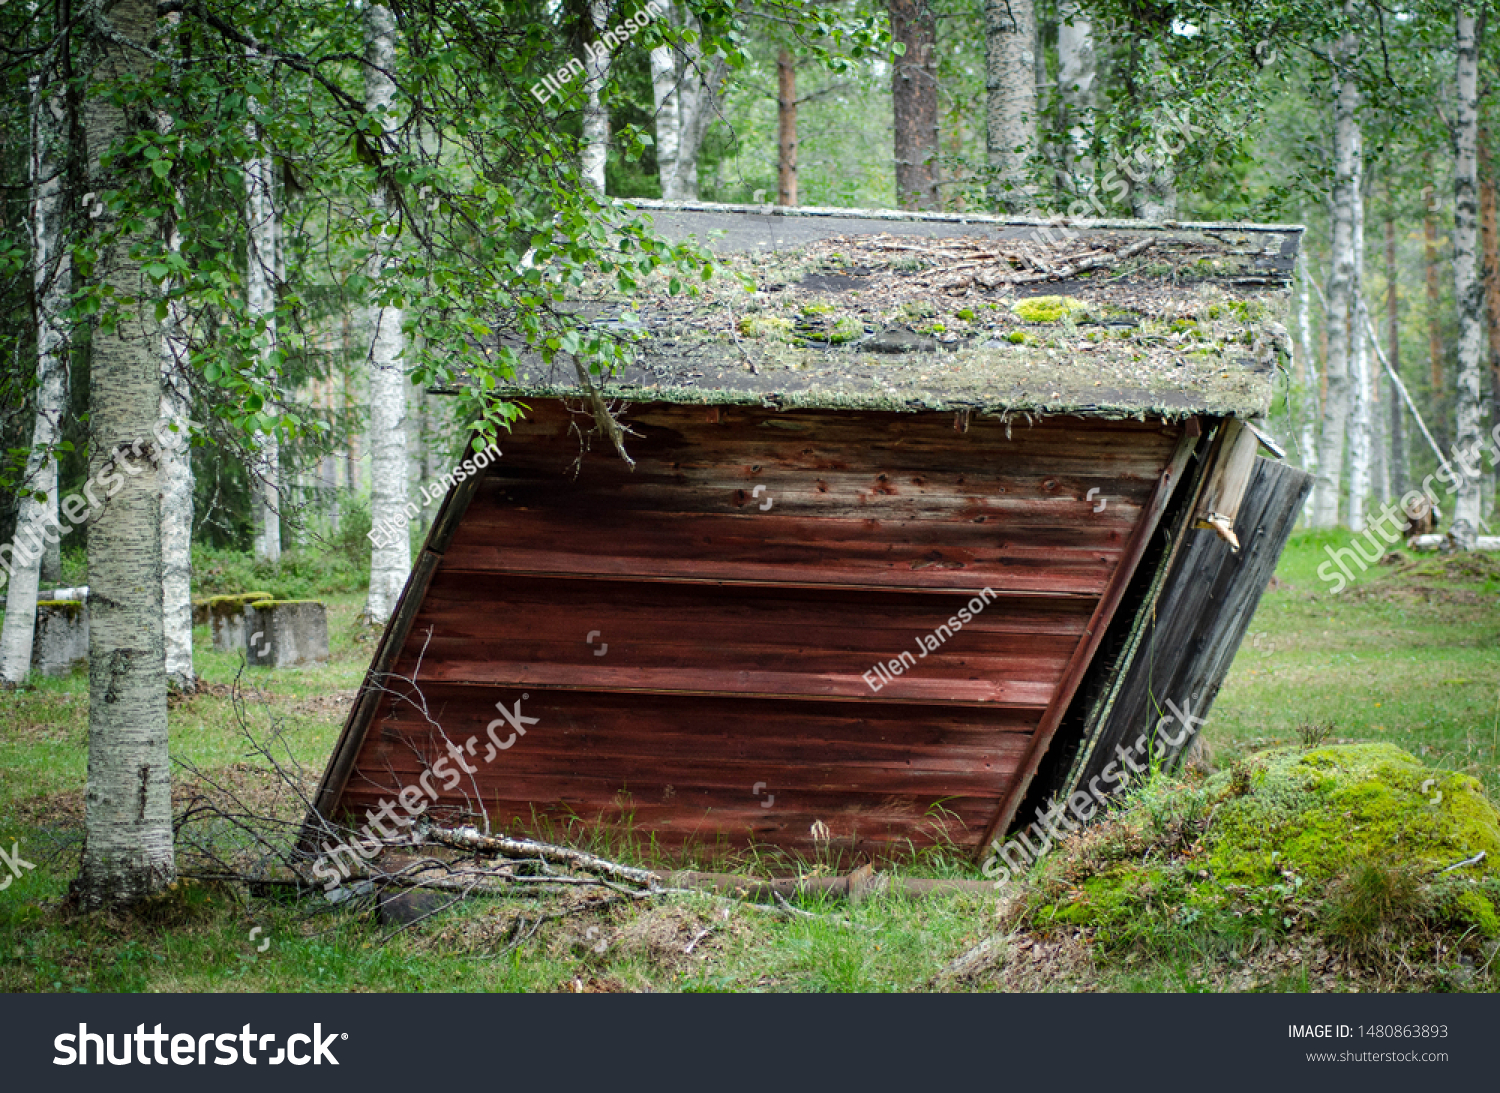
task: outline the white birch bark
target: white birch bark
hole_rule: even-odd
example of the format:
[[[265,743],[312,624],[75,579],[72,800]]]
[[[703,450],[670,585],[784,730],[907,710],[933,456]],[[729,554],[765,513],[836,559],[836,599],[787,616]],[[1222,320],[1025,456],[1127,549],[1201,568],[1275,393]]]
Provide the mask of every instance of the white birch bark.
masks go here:
[[[410,550],[407,520],[406,396],[402,362],[403,341],[401,308],[386,306],[365,307],[363,327],[369,338],[370,432],[373,528],[371,578],[365,614],[371,623],[383,625],[393,612],[410,570]],[[396,124],[387,111],[393,106],[396,87],[387,74],[395,65],[395,23],[390,9],[380,4],[369,4],[364,11],[364,86],[366,111],[381,115],[383,127],[388,134]],[[387,215],[388,195],[380,182],[369,195],[373,230],[369,275],[378,282],[385,268],[390,238],[380,233]]]
[[[1037,142],[1037,107],[1035,73],[1036,27],[1033,0],[985,0],[986,72],[986,122],[987,162],[994,175],[987,188],[990,202],[995,208],[1013,212],[1028,211],[1032,202],[1032,186],[1026,169]]]
[[[1366,319],[1363,297],[1364,241],[1364,224],[1362,190],[1362,147],[1355,163],[1357,174],[1351,185],[1351,202],[1352,278],[1350,288],[1350,333],[1349,337],[1351,406],[1349,426],[1349,527],[1356,532],[1364,531],[1366,510],[1372,482],[1372,386],[1368,342],[1363,329]]]
[[[1332,274],[1329,279],[1327,297],[1328,355],[1324,366],[1327,381],[1318,452],[1318,471],[1313,494],[1313,527],[1332,528],[1339,524],[1346,436],[1350,412],[1350,361],[1352,306],[1355,281],[1354,222],[1357,183],[1360,176],[1360,134],[1356,114],[1360,95],[1352,73],[1357,44],[1353,31],[1343,33],[1336,55],[1334,78],[1334,183],[1332,199]],[[1346,14],[1352,5],[1345,3]]]
[[[142,301],[120,315],[118,325],[93,331],[91,364],[89,475],[105,498],[89,529],[90,651],[89,758],[82,867],[72,889],[81,907],[133,903],[170,883],[174,877],[163,633],[158,459],[153,434],[160,410],[160,371],[154,315],[155,289],[130,251],[145,240],[127,237],[104,249],[93,275],[113,290],[114,298]],[[143,72],[152,64],[147,53],[157,18],[151,0],[119,0],[110,7],[107,28],[91,25],[98,64],[93,75],[100,82]],[[86,121],[91,192],[99,192],[117,184],[101,166],[101,156],[136,131],[136,123],[115,103],[96,93],[88,98]],[[98,220],[108,226],[107,211]]]
[[[1478,123],[1478,72],[1475,16],[1459,4],[1456,19],[1456,74],[1457,80],[1454,185],[1454,284],[1459,323],[1455,419],[1455,450],[1459,464],[1472,469],[1483,464],[1478,455],[1484,440],[1484,407],[1482,401],[1483,290],[1477,271],[1478,245],[1477,147]],[[1455,500],[1455,522],[1462,520],[1477,532],[1481,524],[1481,477],[1464,473]]]
[[[1298,258],[1299,291],[1298,296],[1298,347],[1303,367],[1304,394],[1300,402],[1300,419],[1299,449],[1303,460],[1303,469],[1315,477],[1317,469],[1316,420],[1320,414],[1318,369],[1314,349],[1311,302],[1311,278],[1306,250],[1302,250]],[[1310,493],[1303,507],[1303,519],[1311,521],[1313,498]]]
[[[24,483],[35,492],[19,501],[11,558],[0,547],[0,560],[9,571],[4,627],[0,634],[0,679],[12,683],[24,682],[31,663],[40,572],[45,548],[68,531],[58,521],[58,472],[53,447],[60,440],[68,386],[68,335],[63,315],[72,287],[72,267],[64,235],[65,191],[62,174],[65,156],[66,108],[62,92],[34,76],[30,82],[30,256],[37,322],[36,411]]]
[[[161,439],[161,527],[165,669],[169,684],[183,691],[195,688],[192,637],[191,571],[191,538],[193,514],[193,484],[189,444],[190,388],[186,377],[189,364],[185,311],[180,301],[171,298],[172,280],[168,278],[160,287],[167,304],[159,345],[161,376],[160,416],[166,427],[156,433]],[[171,253],[180,253],[180,233],[174,218],[166,226],[166,242]],[[174,120],[166,112],[157,112],[157,126],[162,133],[170,131]],[[182,18],[178,12],[167,16],[168,23],[175,24]]]
[[[1094,91],[1097,69],[1092,23],[1076,0],[1066,0],[1059,9],[1058,48],[1058,91],[1065,108],[1066,135],[1063,153],[1063,166],[1070,183],[1079,193],[1087,193],[1092,187],[1092,174],[1087,161],[1091,138],[1095,100]]]
[[[279,226],[274,201],[272,158],[267,151],[244,162],[246,185],[246,216],[248,232],[246,298],[247,309],[252,319],[264,321],[264,332],[258,336],[263,375],[274,385],[277,327],[275,317],[275,287]],[[281,555],[279,484],[279,443],[275,433],[255,432],[253,440],[252,486],[253,496],[254,554],[259,559],[276,563]],[[253,141],[257,136],[253,122],[247,135]]]
[[[610,117],[608,109],[601,101],[601,94],[608,79],[611,61],[608,51],[599,39],[600,32],[606,30],[610,9],[609,0],[592,0],[589,6],[590,31],[585,47],[585,87],[587,98],[582,121],[581,175],[586,183],[602,196],[605,192],[605,176],[610,130]]]
[[[653,49],[650,58],[655,116],[658,170],[664,200],[698,200],[697,155],[712,117],[717,94],[727,69],[721,58],[705,59],[696,41],[682,49],[664,46]],[[674,24],[701,31],[696,18],[688,12],[679,21],[675,4],[663,3],[663,18]]]

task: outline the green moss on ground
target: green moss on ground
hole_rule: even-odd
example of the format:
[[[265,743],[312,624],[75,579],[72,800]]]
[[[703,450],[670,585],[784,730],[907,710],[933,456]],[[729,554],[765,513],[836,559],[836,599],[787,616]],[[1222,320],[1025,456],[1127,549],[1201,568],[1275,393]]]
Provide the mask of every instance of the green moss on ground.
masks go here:
[[[1058,322],[1066,316],[1074,316],[1088,311],[1090,307],[1082,301],[1073,297],[1052,295],[1033,297],[1018,301],[1011,306],[1011,311],[1024,321],[1036,323],[1051,323]]]
[[[1110,820],[1070,843],[1032,882],[1024,904],[1036,926],[1088,928],[1104,944],[1160,946],[1170,935],[1212,935],[1221,946],[1255,936],[1308,932],[1355,949],[1392,936],[1414,937],[1452,929],[1476,939],[1500,936],[1500,817],[1474,777],[1427,767],[1413,756],[1388,743],[1362,743],[1313,748],[1282,747],[1251,756],[1195,785],[1159,776],[1139,791]]]

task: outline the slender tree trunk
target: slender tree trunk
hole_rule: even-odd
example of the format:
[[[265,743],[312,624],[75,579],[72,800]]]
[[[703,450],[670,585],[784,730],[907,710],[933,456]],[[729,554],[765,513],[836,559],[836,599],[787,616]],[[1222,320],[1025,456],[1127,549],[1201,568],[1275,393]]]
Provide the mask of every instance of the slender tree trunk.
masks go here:
[[[680,53],[672,47],[662,46],[652,50],[650,58],[657,138],[657,160],[663,200],[698,200],[697,156],[714,110],[715,98],[727,70],[727,64],[719,57],[705,59],[696,41]],[[680,25],[699,34],[701,29],[695,16],[684,9]],[[677,24],[675,5],[666,1],[664,18]]]
[[[1445,390],[1441,328],[1441,309],[1438,252],[1439,241],[1436,219],[1429,200],[1423,224],[1428,345],[1430,364],[1430,382],[1433,395],[1433,416],[1432,427],[1440,446],[1446,446],[1446,425]],[[1432,170],[1430,158],[1424,158],[1424,176],[1431,178]]]
[[[1371,390],[1370,358],[1366,333],[1366,307],[1363,297],[1364,243],[1364,214],[1362,183],[1362,141],[1352,187],[1351,233],[1353,246],[1349,343],[1351,404],[1349,428],[1349,527],[1355,531],[1364,531],[1365,513],[1372,485],[1373,458],[1375,450]]]
[[[161,377],[160,416],[169,427],[161,431],[161,524],[165,668],[169,685],[188,692],[197,685],[193,661],[191,585],[191,539],[193,515],[193,485],[190,452],[190,388],[187,377],[190,366],[186,332],[187,317],[181,302],[171,298],[172,280],[168,278],[160,286],[166,305],[159,346]],[[170,217],[165,228],[168,247],[175,254],[181,251],[181,241],[175,217]],[[171,130],[174,120],[164,112],[158,112],[157,127],[163,134]],[[182,16],[172,12],[166,19],[174,27]]]
[[[1087,193],[1092,187],[1092,172],[1087,161],[1093,128],[1094,90],[1097,68],[1092,24],[1077,0],[1065,0],[1059,11],[1058,46],[1058,93],[1063,105],[1065,131],[1063,165],[1069,186],[1074,192]]]
[[[1304,249],[1298,256],[1298,364],[1303,395],[1299,403],[1301,420],[1299,446],[1305,471],[1316,476],[1317,467],[1316,423],[1320,413],[1319,386],[1319,372],[1313,346],[1311,295],[1311,279],[1307,254]],[[1310,521],[1312,514],[1312,499],[1310,495],[1303,505],[1303,518]]]
[[[587,99],[582,122],[582,138],[581,173],[586,183],[602,196],[605,192],[605,176],[610,130],[610,110],[601,102],[601,94],[608,79],[611,65],[610,55],[599,36],[607,27],[610,10],[609,0],[592,0],[588,5],[590,32],[586,37],[584,68]]]
[[[400,357],[403,349],[402,312],[400,308],[372,306],[365,309],[365,326],[370,338],[370,435],[373,490],[372,519],[377,532],[372,548],[371,580],[365,613],[372,624],[384,624],[393,612],[410,570],[410,545],[407,530],[406,386]],[[365,7],[365,109],[380,117],[386,133],[394,129],[395,119],[390,113],[397,88],[387,74],[394,68],[395,24],[390,8],[372,3]],[[390,239],[377,231],[385,222],[390,199],[382,179],[370,193],[372,223],[376,226],[370,272],[373,279],[381,278]]]
[[[929,0],[889,0],[888,9],[893,40],[903,44],[906,51],[892,62],[892,86],[894,123],[894,147],[897,203],[902,209],[933,210],[940,208],[938,189],[938,159],[939,155],[936,50],[936,17]]]
[[[98,283],[112,290],[114,299],[140,301],[111,327],[97,326],[92,335],[89,472],[107,498],[90,526],[88,544],[90,603],[90,740],[82,868],[72,890],[81,907],[133,903],[172,882],[174,874],[163,635],[158,453],[153,435],[160,409],[160,371],[153,318],[155,290],[130,252],[146,240],[129,236],[104,249],[92,273]],[[103,7],[108,29],[95,23],[96,84],[147,71],[156,11],[150,0],[119,0]],[[86,124],[91,193],[118,187],[112,172],[138,169],[128,159],[103,167],[100,159],[135,131],[123,108],[97,92],[88,100]],[[103,227],[111,226],[107,210],[96,221]]]
[[[1033,0],[985,0],[987,158],[993,177],[988,187],[988,198],[995,208],[1011,212],[1028,211],[1032,204],[1032,187],[1027,169],[1037,144],[1037,103],[1035,77],[1036,22]]]
[[[1326,385],[1318,457],[1318,475],[1314,487],[1313,527],[1334,528],[1339,522],[1345,443],[1351,407],[1351,330],[1357,286],[1356,258],[1354,233],[1361,165],[1361,140],[1356,114],[1360,95],[1352,73],[1357,44],[1352,30],[1341,37],[1334,76],[1334,184],[1332,198],[1332,275],[1328,282],[1327,307],[1328,348],[1325,367]]]
[[[55,586],[62,584],[61,538],[56,541],[49,540],[45,543],[40,566],[40,587]],[[49,501],[49,521],[57,523],[57,513]]]
[[[778,195],[777,204],[791,207],[799,205],[797,170],[797,152],[798,136],[797,119],[796,72],[793,58],[789,50],[783,48],[778,55]]]
[[[1496,183],[1490,154],[1487,130],[1481,125],[1477,147],[1479,183],[1480,225],[1483,260],[1483,278],[1486,322],[1489,350],[1489,388],[1487,401],[1490,420],[1500,411],[1500,229],[1497,225]],[[1485,491],[1485,508],[1489,510],[1493,497],[1493,484],[1491,480]],[[1487,465],[1486,479],[1494,479],[1493,465]]]
[[[1392,370],[1400,376],[1400,359],[1397,233],[1394,217],[1388,214],[1385,223],[1385,251],[1387,284],[1386,311],[1388,338],[1388,359]],[[1406,493],[1408,486],[1408,463],[1404,433],[1404,409],[1397,393],[1388,387],[1390,410],[1389,436],[1391,489],[1398,499]]]
[[[279,227],[273,192],[273,163],[269,152],[262,152],[244,163],[246,183],[247,257],[246,303],[251,318],[264,323],[264,332],[259,336],[262,373],[275,383],[277,338],[275,287]],[[280,478],[279,440],[274,433],[255,432],[252,474],[254,533],[254,554],[258,559],[277,562],[281,553],[279,484]],[[247,135],[253,142],[258,136],[253,122]]]
[[[36,411],[24,481],[32,493],[19,501],[12,548],[0,546],[0,562],[10,574],[3,631],[0,635],[0,679],[12,683],[23,682],[30,668],[42,557],[48,546],[55,546],[69,530],[58,523],[58,470],[53,448],[61,438],[63,417],[67,410],[69,342],[64,314],[72,286],[72,269],[65,231],[66,199],[65,175],[67,118],[66,93],[50,75],[37,75],[30,80],[30,255],[36,328]]]
[[[1456,55],[1457,63],[1454,250],[1455,298],[1459,319],[1458,358],[1454,428],[1456,450],[1461,464],[1478,464],[1478,452],[1484,436],[1481,390],[1483,323],[1483,293],[1477,270],[1478,217],[1476,147],[1477,143],[1478,97],[1476,19],[1459,3],[1456,18]],[[1455,501],[1455,520],[1465,520],[1476,533],[1481,521],[1481,484],[1477,475],[1464,474]],[[1473,450],[1473,463],[1466,455]]]

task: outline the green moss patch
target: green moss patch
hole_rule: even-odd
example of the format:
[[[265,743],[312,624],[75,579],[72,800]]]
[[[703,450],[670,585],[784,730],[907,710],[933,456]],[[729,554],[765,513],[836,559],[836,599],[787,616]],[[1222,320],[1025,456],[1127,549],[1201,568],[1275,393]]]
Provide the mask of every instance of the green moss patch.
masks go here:
[[[39,611],[45,609],[75,618],[82,612],[84,606],[82,601],[74,600],[38,600],[36,606]]]
[[[244,606],[261,601],[269,601],[273,599],[272,594],[268,592],[251,592],[241,594],[212,597],[208,599],[206,606],[209,614],[238,614],[242,612]]]
[[[1074,316],[1088,311],[1090,307],[1082,301],[1073,297],[1063,296],[1038,296],[1018,301],[1011,306],[1011,311],[1023,321],[1035,323],[1053,323],[1061,321],[1065,316]]]

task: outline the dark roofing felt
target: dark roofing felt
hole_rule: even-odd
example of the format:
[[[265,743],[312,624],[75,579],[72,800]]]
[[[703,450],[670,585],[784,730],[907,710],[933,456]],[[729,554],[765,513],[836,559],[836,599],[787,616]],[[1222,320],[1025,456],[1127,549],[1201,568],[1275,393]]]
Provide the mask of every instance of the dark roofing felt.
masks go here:
[[[598,323],[639,338],[636,364],[599,384],[605,396],[633,401],[873,409],[1009,411],[1176,417],[1191,413],[1253,417],[1269,410],[1276,367],[1286,359],[1288,290],[1302,229],[1298,226],[1124,221],[1060,221],[856,210],[738,206],[635,200],[626,203],[670,241],[696,240],[714,253],[717,272],[695,295],[669,295],[665,273],[626,297],[603,289],[578,302]],[[579,393],[570,360],[547,365],[531,357],[504,396],[567,396]],[[1061,317],[1029,319],[1014,306],[1032,297],[1065,297]]]

